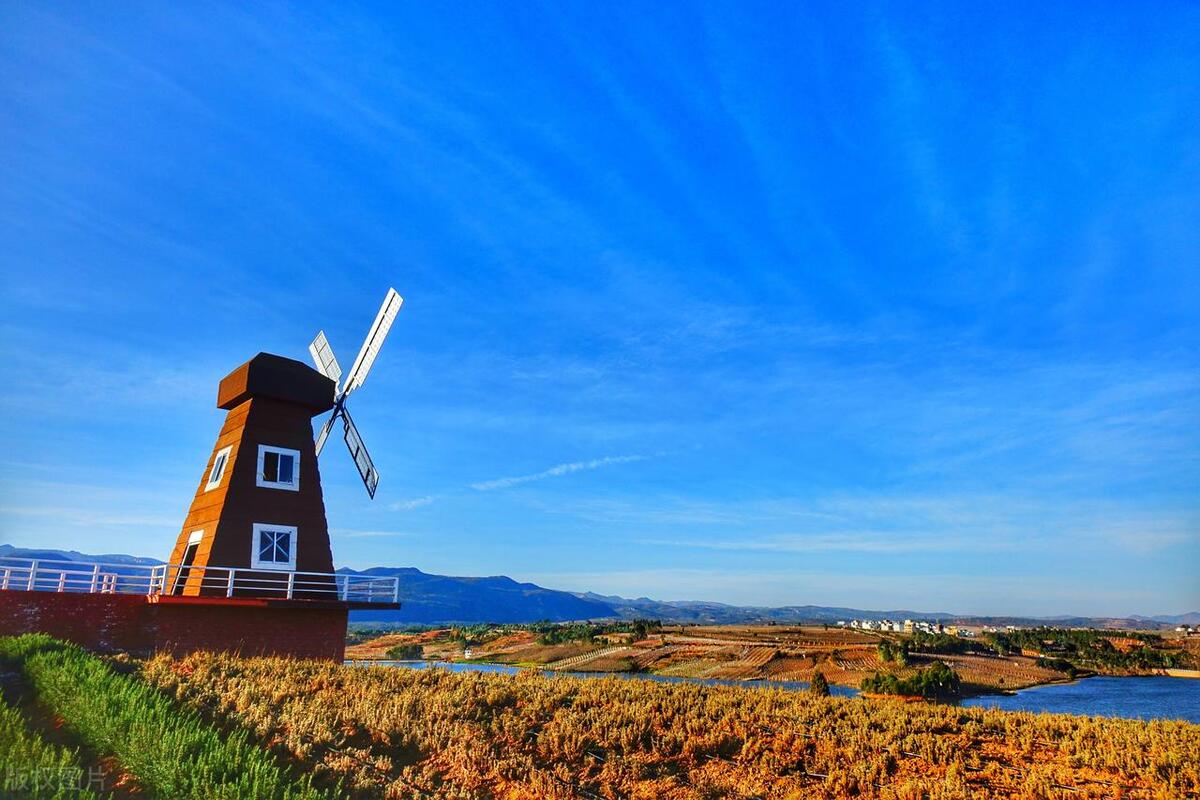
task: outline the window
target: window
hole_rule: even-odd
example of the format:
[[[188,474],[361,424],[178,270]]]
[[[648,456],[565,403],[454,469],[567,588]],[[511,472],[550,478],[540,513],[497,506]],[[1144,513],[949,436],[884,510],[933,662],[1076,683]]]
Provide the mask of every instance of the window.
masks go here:
[[[205,488],[206,492],[219,487],[221,483],[228,461],[232,446],[228,446],[217,452],[212,465]]]
[[[267,445],[259,445],[258,450],[257,475],[257,486],[264,487],[299,491],[299,451]]]
[[[253,524],[253,548],[251,556],[251,567],[262,569],[294,570],[296,562],[296,542],[297,528],[293,526],[257,523]]]

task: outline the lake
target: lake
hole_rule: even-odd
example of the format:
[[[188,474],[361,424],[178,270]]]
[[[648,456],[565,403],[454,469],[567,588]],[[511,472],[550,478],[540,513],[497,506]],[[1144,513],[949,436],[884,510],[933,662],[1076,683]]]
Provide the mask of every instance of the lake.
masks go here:
[[[1200,680],[1168,677],[1091,677],[1073,683],[1038,686],[1023,690],[1014,695],[991,695],[968,698],[962,701],[963,706],[994,707],[998,709],[1146,719],[1179,719],[1200,724]]]
[[[1005,710],[1148,719],[1179,719],[1200,724],[1200,680],[1168,677],[1094,677],[1067,684],[1045,685],[1019,691],[1014,695],[985,695],[964,699],[960,705],[971,707],[992,707]],[[648,680],[657,682],[807,690],[806,682],[687,678],[638,673],[545,672],[542,674],[589,678],[611,677],[628,680]],[[523,668],[500,664],[409,661],[383,661],[355,662],[348,660],[347,664],[362,666],[377,665],[415,669],[440,668],[456,672],[470,671],[509,674],[520,672]],[[856,697],[860,692],[850,687],[830,685],[833,696]]]

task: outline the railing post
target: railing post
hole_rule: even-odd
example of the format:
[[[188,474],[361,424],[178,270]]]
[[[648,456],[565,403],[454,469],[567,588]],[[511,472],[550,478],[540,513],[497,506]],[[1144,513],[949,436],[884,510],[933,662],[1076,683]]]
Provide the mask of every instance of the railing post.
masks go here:
[[[93,567],[92,575],[90,585],[89,593],[96,593],[98,588],[100,570],[100,566],[97,562]]]
[[[9,589],[9,586],[11,574],[11,568],[5,568],[3,576],[2,583],[0,583],[0,589],[6,590]]]
[[[57,589],[57,592],[61,593],[65,591],[66,575],[66,571],[62,570],[60,573]]]
[[[32,591],[35,589],[36,581],[36,576],[38,565],[38,561],[36,560],[31,561],[30,570],[27,587],[27,591]]]
[[[229,571],[227,585],[226,597],[232,597],[234,591],[236,570],[231,568]]]
[[[349,578],[346,574],[342,576],[338,576],[338,601],[345,601],[348,595],[348,586]]]
[[[394,576],[393,581],[393,602],[398,604],[399,600],[399,578]]]
[[[286,594],[287,599],[292,599],[293,595],[295,578],[295,572],[293,571],[288,573],[287,587]]]

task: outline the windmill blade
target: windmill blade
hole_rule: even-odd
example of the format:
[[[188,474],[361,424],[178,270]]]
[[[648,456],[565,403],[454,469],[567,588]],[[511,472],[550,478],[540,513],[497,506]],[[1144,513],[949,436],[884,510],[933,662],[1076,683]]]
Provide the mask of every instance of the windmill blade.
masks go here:
[[[344,394],[348,394],[363,384],[368,373],[378,353],[403,302],[403,298],[394,289],[390,287],[371,328],[351,368],[344,386]]]
[[[322,329],[317,335],[309,346],[309,351],[318,370],[327,377],[334,381],[336,387],[341,377],[342,370]]]
[[[334,413],[329,418],[322,427],[315,441],[315,454],[319,456],[332,429],[335,422],[339,415],[339,410],[335,409]]]
[[[373,499],[379,480],[379,475],[349,414],[343,410],[342,414],[344,421],[345,441],[370,497]]]

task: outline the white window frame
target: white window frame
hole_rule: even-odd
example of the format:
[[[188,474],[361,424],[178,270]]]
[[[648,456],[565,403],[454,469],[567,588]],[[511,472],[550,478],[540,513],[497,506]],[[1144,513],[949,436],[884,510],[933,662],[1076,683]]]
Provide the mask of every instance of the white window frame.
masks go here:
[[[264,523],[253,523],[253,530],[251,556],[251,567],[255,569],[285,571],[295,571],[296,565],[298,535],[296,526]],[[282,532],[288,533],[290,537],[289,546],[289,561],[285,563],[273,561],[261,561],[259,557],[260,545],[260,535],[263,531]]]
[[[261,487],[294,491],[299,491],[300,475],[300,451],[271,445],[259,444],[258,451],[256,473],[256,485]],[[264,478],[264,461],[267,453],[274,453],[278,455],[290,455],[293,459],[293,482],[285,483],[274,481],[269,481]]]
[[[212,465],[204,491],[207,492],[219,487],[225,475],[228,471],[230,454],[232,449],[232,444],[217,452]],[[217,465],[220,464],[220,472],[214,476]]]
[[[187,543],[188,546],[197,545],[202,541],[204,531],[202,529],[196,530],[190,533]]]

